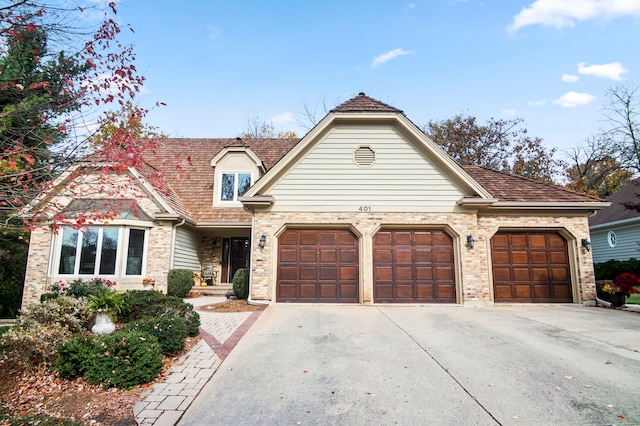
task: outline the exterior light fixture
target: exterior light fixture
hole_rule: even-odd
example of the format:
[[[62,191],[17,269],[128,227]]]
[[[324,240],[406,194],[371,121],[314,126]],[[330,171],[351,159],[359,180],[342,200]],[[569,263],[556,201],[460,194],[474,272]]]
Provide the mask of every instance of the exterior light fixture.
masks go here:
[[[265,247],[266,243],[266,236],[264,234],[260,237],[259,244],[260,248],[263,249]]]
[[[582,246],[588,251],[590,251],[591,244],[592,244],[588,239],[584,238],[581,241]]]
[[[473,249],[476,240],[474,239],[472,235],[467,235],[466,240],[466,244],[468,248]]]

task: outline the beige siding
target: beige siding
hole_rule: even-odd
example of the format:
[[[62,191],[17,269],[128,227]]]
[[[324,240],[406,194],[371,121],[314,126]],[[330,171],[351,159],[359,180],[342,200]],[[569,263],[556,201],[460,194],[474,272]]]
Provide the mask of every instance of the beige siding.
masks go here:
[[[200,271],[200,262],[198,254],[198,250],[200,241],[200,236],[186,229],[178,227],[176,231],[173,262],[172,268],[177,269],[189,269],[195,272]]]
[[[273,211],[302,210],[311,208],[317,211],[358,211],[362,207],[372,212],[419,211],[454,211],[458,199],[465,195],[445,174],[441,168],[391,125],[368,125],[364,126],[348,125],[337,126],[313,147],[301,161],[268,192],[276,201]],[[367,146],[375,150],[375,162],[371,166],[361,167],[354,162],[353,153],[361,146]]]

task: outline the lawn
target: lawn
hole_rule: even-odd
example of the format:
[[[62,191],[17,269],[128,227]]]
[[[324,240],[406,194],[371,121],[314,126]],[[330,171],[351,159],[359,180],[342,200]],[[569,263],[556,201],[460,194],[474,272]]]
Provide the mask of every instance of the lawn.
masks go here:
[[[629,297],[626,298],[625,303],[628,304],[640,304],[640,294],[635,294],[631,293]]]

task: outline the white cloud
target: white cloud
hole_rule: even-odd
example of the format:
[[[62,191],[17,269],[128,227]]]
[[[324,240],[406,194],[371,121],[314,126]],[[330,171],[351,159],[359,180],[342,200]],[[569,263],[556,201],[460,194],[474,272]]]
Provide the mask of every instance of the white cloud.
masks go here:
[[[594,19],[613,19],[628,16],[640,16],[640,1],[634,0],[535,0],[531,5],[522,9],[514,18],[509,29],[515,31],[526,26],[535,25],[551,26],[557,28],[567,27],[574,28],[577,21],[584,21]]]
[[[374,59],[371,64],[371,67],[377,67],[382,64],[396,57],[410,54],[411,52],[405,50],[400,48],[389,51],[389,52],[380,55],[375,58]]]
[[[559,99],[553,101],[553,103],[561,107],[566,108],[573,108],[578,106],[585,105],[593,101],[595,97],[587,93],[579,93],[571,91],[561,96]]]
[[[623,67],[621,63],[617,62],[612,63],[599,65],[586,65],[583,63],[578,64],[578,73],[586,75],[590,75],[601,78],[606,78],[614,80],[622,80],[622,74],[626,73],[629,71]]]
[[[512,108],[513,109],[506,109],[502,111],[502,115],[506,116],[510,116],[511,117],[516,115],[517,114],[517,110]]]
[[[565,73],[566,74],[563,74],[561,79],[562,79],[563,82],[573,83],[578,81],[580,77],[579,76]]]
[[[532,107],[540,107],[546,105],[547,101],[545,98],[544,100],[534,101],[529,102],[528,105]]]
[[[289,112],[283,112],[272,117],[270,121],[276,125],[281,124],[285,124],[295,122],[295,118],[293,113]]]

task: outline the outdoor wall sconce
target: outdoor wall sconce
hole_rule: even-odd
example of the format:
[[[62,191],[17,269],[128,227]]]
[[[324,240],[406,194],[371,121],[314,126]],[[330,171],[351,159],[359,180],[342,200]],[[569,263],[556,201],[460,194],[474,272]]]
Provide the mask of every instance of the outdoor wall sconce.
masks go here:
[[[216,256],[217,239],[214,238],[212,241],[211,245],[212,253],[212,257],[215,258]]]
[[[588,251],[590,251],[590,247],[592,243],[587,239],[585,238],[584,237],[581,241],[582,246]]]
[[[265,247],[266,243],[266,236],[264,234],[260,237],[259,244],[260,248],[263,249]]]
[[[466,240],[466,244],[468,248],[473,249],[476,240],[474,239],[472,235],[467,235]]]

